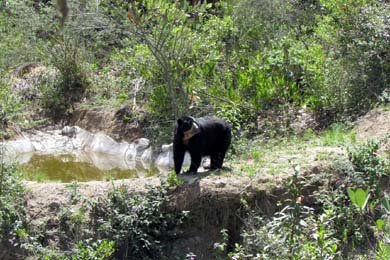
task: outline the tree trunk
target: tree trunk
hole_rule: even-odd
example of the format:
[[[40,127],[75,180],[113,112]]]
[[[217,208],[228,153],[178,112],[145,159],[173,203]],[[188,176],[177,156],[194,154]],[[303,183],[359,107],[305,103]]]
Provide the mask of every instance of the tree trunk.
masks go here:
[[[7,10],[7,1],[6,0],[2,0],[2,3],[0,9],[2,11]]]

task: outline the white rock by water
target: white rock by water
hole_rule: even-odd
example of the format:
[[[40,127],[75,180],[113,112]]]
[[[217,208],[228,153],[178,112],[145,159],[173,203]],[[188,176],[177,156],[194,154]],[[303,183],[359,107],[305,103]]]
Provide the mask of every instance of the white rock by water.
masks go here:
[[[24,134],[24,138],[17,140],[4,142],[4,156],[7,160],[22,163],[28,162],[34,153],[49,155],[74,154],[77,161],[91,163],[102,170],[108,170],[116,168],[121,169],[134,169],[137,163],[142,165],[146,170],[153,165],[166,170],[174,165],[173,160],[173,148],[172,144],[161,146],[161,154],[155,154],[153,147],[150,146],[150,141],[145,138],[138,139],[131,143],[123,142],[118,142],[101,132],[95,134],[76,126],[66,126],[60,130],[35,131],[29,132]],[[190,165],[190,156],[186,154],[183,166]]]

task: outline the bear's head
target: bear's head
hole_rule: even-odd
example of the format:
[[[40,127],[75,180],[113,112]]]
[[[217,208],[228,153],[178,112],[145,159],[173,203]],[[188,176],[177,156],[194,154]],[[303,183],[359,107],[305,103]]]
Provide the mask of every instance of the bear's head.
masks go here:
[[[184,144],[188,144],[189,139],[200,132],[199,126],[195,119],[193,117],[189,116],[183,116],[177,120],[177,125],[176,134],[178,138],[182,139],[182,140]]]
[[[193,117],[189,116],[183,116],[177,120],[177,127],[180,132],[183,133],[191,129],[193,124],[195,121],[195,119]]]

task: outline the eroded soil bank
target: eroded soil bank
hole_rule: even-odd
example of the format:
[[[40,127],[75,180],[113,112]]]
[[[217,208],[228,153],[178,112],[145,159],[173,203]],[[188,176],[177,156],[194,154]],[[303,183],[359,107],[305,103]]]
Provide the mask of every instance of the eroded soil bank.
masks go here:
[[[189,211],[190,215],[181,227],[176,239],[165,245],[165,253],[169,259],[178,256],[184,259],[185,255],[191,252],[197,255],[197,259],[214,259],[214,243],[222,240],[220,230],[227,229],[232,243],[238,241],[242,217],[245,210],[241,200],[246,199],[249,205],[259,207],[265,214],[272,214],[276,209],[276,202],[283,197],[283,189],[281,185],[282,177],[278,180],[263,178],[254,180],[248,177],[226,176],[209,176],[206,172],[197,176],[197,180],[192,176],[186,178],[187,183],[177,187],[170,188],[168,195],[170,199],[169,211]],[[31,223],[38,225],[44,222],[48,223],[57,218],[62,208],[69,205],[69,201],[74,189],[69,185],[57,183],[34,183],[30,182],[26,184],[28,188],[27,207]],[[130,193],[142,193],[161,185],[160,179],[156,177],[149,178],[100,182],[79,183],[77,187],[77,194],[91,198],[105,197],[110,189],[114,187],[126,187]],[[78,205],[73,205],[76,210]]]

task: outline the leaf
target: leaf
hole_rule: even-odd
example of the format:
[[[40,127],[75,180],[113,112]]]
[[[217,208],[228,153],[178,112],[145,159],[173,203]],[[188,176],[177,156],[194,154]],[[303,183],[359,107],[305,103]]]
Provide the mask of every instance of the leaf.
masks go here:
[[[383,207],[384,207],[387,213],[389,214],[390,212],[390,199],[386,197],[384,198],[383,198],[381,202]]]
[[[356,202],[356,198],[355,191],[350,188],[347,189],[347,190],[349,198],[352,202],[352,203],[356,205],[357,204]]]
[[[376,220],[376,226],[378,230],[379,231],[383,231],[386,223],[385,220],[381,219],[377,219],[379,220]]]
[[[384,249],[385,253],[385,256],[390,256],[390,244],[386,244],[388,245],[385,245],[385,251]]]
[[[363,210],[366,206],[370,195],[368,190],[366,191],[360,188],[356,189],[358,190],[353,190],[350,188],[348,188],[348,195],[353,204],[359,208],[361,210]]]

